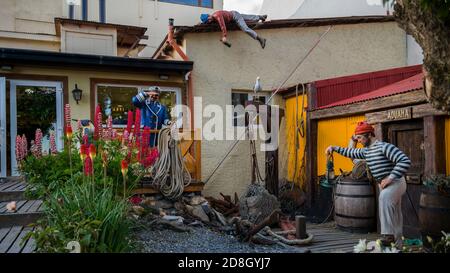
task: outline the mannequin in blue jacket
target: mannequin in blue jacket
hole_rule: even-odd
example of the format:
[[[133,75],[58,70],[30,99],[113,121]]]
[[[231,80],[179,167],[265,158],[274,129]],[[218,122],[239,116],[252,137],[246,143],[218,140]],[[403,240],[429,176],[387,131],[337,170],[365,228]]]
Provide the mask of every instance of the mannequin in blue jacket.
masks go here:
[[[132,98],[132,104],[141,109],[141,123],[144,127],[148,127],[151,129],[161,129],[163,125],[170,125],[171,123],[168,113],[167,108],[159,102],[160,91],[159,87],[150,87],[152,88],[140,91],[137,95]],[[152,133],[150,136],[150,147],[154,147],[157,146],[157,133]]]

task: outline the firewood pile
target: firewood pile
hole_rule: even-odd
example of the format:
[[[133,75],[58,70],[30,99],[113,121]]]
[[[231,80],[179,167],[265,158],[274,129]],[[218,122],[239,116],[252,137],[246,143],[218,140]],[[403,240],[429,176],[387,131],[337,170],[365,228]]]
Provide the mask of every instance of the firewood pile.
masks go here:
[[[295,230],[292,225],[287,225],[282,212],[280,208],[280,204],[276,197],[270,194],[264,187],[251,184],[245,194],[240,197],[236,193],[232,196],[221,193],[219,197],[204,197],[200,195],[186,194],[176,201],[164,199],[162,196],[152,196],[136,201],[131,213],[136,219],[141,218],[154,228],[169,228],[179,232],[188,232],[195,226],[208,226],[214,229],[235,235],[241,242],[251,242],[261,244],[280,244],[284,246],[288,244],[281,242],[285,237],[287,241],[294,238]],[[282,228],[282,233],[273,232],[271,228],[279,229]]]

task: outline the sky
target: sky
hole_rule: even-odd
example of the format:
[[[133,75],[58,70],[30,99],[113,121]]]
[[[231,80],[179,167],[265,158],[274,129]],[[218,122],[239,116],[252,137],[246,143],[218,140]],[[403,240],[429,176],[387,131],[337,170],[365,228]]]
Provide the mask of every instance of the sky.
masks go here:
[[[235,10],[241,12],[241,13],[256,14],[260,11],[262,4],[264,0],[224,0],[224,10]],[[382,4],[382,0],[366,0],[369,5],[380,5]],[[271,1],[275,1],[277,0],[273,0]]]
[[[241,13],[253,14],[257,14],[259,11],[261,7],[263,0],[224,0],[224,10],[235,10]]]

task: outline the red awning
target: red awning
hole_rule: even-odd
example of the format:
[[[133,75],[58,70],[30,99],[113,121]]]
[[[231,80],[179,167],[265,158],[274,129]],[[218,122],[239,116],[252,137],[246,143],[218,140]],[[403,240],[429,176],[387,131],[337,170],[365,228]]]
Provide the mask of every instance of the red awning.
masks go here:
[[[380,88],[360,95],[355,96],[316,108],[317,109],[323,109],[328,108],[361,102],[371,100],[378,98],[385,97],[408,92],[416,90],[423,88],[423,73],[419,73],[419,74],[403,80]]]

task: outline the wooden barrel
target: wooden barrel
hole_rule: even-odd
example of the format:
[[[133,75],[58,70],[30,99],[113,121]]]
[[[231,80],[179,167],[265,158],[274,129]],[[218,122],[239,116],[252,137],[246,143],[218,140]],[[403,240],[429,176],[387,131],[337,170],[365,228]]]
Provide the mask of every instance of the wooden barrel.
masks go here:
[[[427,243],[426,236],[430,236],[434,239],[440,239],[443,235],[440,231],[450,232],[450,195],[445,195],[432,188],[427,187],[423,187],[422,192],[420,197],[419,218],[420,225],[421,231],[423,238],[424,243]]]
[[[367,233],[376,230],[376,204],[375,200],[376,196],[374,187],[368,180],[360,181],[362,180],[356,181],[349,177],[342,180],[336,184],[334,207],[334,218],[338,228],[347,231],[358,233]]]

